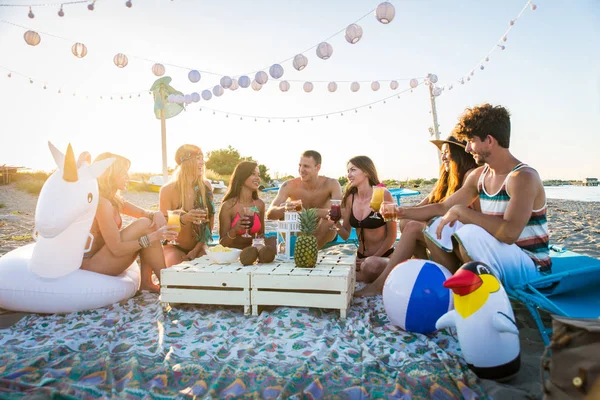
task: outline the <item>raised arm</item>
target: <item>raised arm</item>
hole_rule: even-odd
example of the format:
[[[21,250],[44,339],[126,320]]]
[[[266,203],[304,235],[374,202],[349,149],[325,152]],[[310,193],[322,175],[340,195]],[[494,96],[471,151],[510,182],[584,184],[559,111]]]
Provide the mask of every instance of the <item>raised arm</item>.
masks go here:
[[[502,219],[495,216],[486,215],[462,205],[454,205],[443,218],[449,220],[458,220],[465,224],[474,224],[479,225],[501,242],[508,244],[513,244],[518,238],[527,224],[533,210],[535,200],[539,193],[541,187],[543,187],[539,176],[536,172],[530,169],[524,169],[513,174],[508,184],[507,190],[510,194],[510,199],[506,210]],[[444,219],[440,225],[446,221]]]
[[[136,218],[146,217],[152,221],[152,227],[160,228],[166,224],[166,220],[164,214],[160,211],[156,211],[146,210],[131,203],[124,200],[123,213],[129,216]]]
[[[280,187],[276,197],[272,202],[266,214],[267,219],[274,220],[279,220],[284,218],[285,211],[285,207],[281,206],[289,197],[290,189],[290,185],[289,181],[285,181]]]
[[[374,256],[381,256],[394,245],[396,239],[397,233],[397,221],[393,220],[386,223],[386,235],[384,239],[377,250],[374,254]],[[389,202],[394,202],[393,197],[390,192],[386,189],[384,193],[384,201]]]

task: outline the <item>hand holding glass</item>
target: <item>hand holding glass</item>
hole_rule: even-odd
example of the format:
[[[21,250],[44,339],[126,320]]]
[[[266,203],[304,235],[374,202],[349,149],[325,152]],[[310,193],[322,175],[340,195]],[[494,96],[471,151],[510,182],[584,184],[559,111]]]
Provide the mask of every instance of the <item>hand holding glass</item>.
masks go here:
[[[373,186],[373,192],[370,204],[370,208],[375,212],[374,214],[370,216],[370,218],[375,219],[381,219],[378,214],[379,210],[384,199],[384,195],[385,187]]]
[[[182,210],[168,210],[168,219],[167,223],[170,227],[170,229],[178,233],[181,231],[181,216],[183,212]],[[176,245],[179,243],[175,240],[171,240],[168,244]]]
[[[397,219],[396,204],[393,202],[384,202],[382,203],[381,212],[382,214],[385,222],[388,222],[393,221]]]
[[[328,214],[329,219],[333,221],[335,223],[334,224],[341,220],[342,215],[341,210],[341,200],[331,200],[331,207]],[[339,230],[339,227],[338,229],[335,225],[331,227],[330,226],[329,230]]]
[[[194,214],[194,219],[193,223],[196,224],[200,224],[208,222],[208,211],[207,207],[202,207],[202,206],[194,209],[190,211],[190,212]]]
[[[249,234],[249,230],[252,228],[254,221],[254,217],[255,211],[253,207],[244,207],[243,210],[243,216],[244,216],[249,219],[248,220],[248,226],[245,233],[240,236],[242,237],[249,238],[253,237]]]
[[[302,209],[302,200],[294,200],[296,201],[291,201],[285,202],[285,211],[288,212],[300,212]]]

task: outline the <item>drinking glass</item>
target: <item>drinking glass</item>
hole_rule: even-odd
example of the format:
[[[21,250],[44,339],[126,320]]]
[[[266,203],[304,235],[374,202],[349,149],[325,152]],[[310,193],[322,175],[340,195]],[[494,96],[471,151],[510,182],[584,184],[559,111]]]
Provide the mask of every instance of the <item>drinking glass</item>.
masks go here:
[[[244,216],[249,218],[249,225],[245,233],[240,236],[242,237],[249,238],[253,237],[249,234],[249,230],[252,228],[254,221],[254,216],[255,212],[254,207],[243,207],[243,214]]]
[[[183,212],[182,210],[168,210],[168,216],[167,225],[175,226],[171,228],[171,229],[178,233],[181,231],[181,216]],[[179,243],[175,240],[171,240],[168,244],[176,245]]]
[[[384,197],[385,187],[373,186],[373,192],[372,197],[370,202],[370,206],[373,211],[376,211],[369,218],[376,219],[381,219],[378,214],[382,204]]]
[[[383,202],[382,207],[383,214],[382,212],[382,214],[385,222],[388,222],[396,220],[397,218],[396,204],[393,202]]]
[[[201,207],[197,207],[196,210],[199,211],[204,214],[204,216],[199,223],[201,224],[204,223],[208,222],[208,211],[207,207],[203,206],[199,206]]]
[[[302,200],[297,200],[293,201],[289,201],[285,203],[285,211],[288,212],[300,212],[302,209]]]
[[[331,220],[335,223],[341,220],[342,215],[341,210],[341,200],[331,200],[331,207],[328,215],[330,220]],[[335,225],[331,227],[330,226],[329,230],[338,230],[338,229]]]

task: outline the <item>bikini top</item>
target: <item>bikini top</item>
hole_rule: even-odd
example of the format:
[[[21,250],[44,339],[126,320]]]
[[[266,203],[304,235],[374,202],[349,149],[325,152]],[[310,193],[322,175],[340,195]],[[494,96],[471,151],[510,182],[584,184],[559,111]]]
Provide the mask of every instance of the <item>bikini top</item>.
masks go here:
[[[260,213],[257,207],[255,206],[251,207],[254,212],[254,217],[253,215],[254,220],[252,226],[249,230],[249,234],[255,234],[261,231],[262,226],[260,217]],[[240,204],[236,204],[236,214],[231,224],[231,227],[234,227],[241,217],[238,209]],[[246,233],[244,229],[238,231],[239,235]]]
[[[351,226],[357,229],[376,229],[382,227],[386,225],[386,223],[383,218],[379,212],[371,211],[368,216],[361,220],[359,220],[354,216],[353,212],[354,196],[354,192],[352,195],[352,203],[350,211],[350,217],[349,221]],[[379,216],[380,219],[370,218],[375,215]]]

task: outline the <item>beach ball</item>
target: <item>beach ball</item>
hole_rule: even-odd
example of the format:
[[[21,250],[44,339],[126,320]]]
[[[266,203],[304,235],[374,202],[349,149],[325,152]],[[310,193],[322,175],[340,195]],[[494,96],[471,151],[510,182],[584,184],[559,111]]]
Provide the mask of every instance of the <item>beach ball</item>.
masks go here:
[[[443,315],[454,307],[450,290],[444,288],[443,283],[453,275],[443,265],[427,260],[411,259],[397,265],[387,277],[383,290],[383,302],[386,313],[391,323],[407,331],[427,334],[436,331],[435,323]]]

